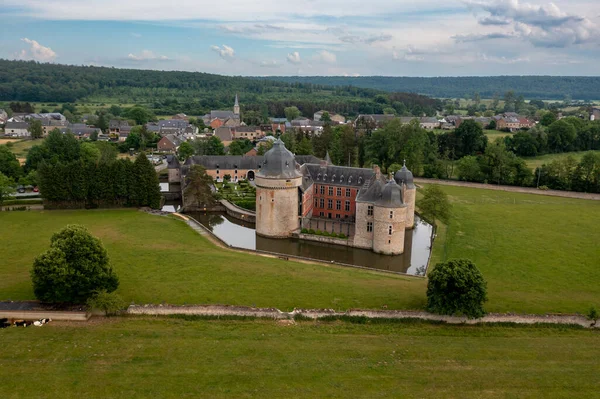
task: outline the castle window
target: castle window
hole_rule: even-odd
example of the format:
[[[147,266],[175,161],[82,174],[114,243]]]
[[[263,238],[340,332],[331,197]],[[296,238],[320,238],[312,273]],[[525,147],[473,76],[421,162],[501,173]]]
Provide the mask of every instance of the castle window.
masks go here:
[[[325,194],[325,186],[321,185],[320,188],[320,194],[323,195]]]
[[[336,219],[340,219],[340,217],[341,219],[340,214],[336,214]]]
[[[318,207],[318,200],[319,199],[315,198],[315,205],[313,206]]]
[[[351,189],[347,188],[346,191],[346,197],[350,197],[351,195]]]
[[[367,232],[373,232],[373,223],[371,222],[367,222]]]
[[[324,217],[324,212],[320,212],[319,215],[320,217]]]
[[[371,205],[369,205],[367,210],[369,211],[367,212],[368,216],[373,216],[373,211],[374,207]]]
[[[350,201],[345,201],[345,211],[349,212],[351,210],[351,206]]]
[[[389,218],[392,219],[393,219],[393,211],[390,211]]]
[[[342,188],[340,188],[338,187],[336,191],[337,191],[337,196],[342,196]]]
[[[220,173],[219,170],[216,170],[216,174],[219,174]]]
[[[320,208],[324,208],[325,207],[324,204],[324,200],[322,197],[320,200]]]
[[[334,187],[330,186],[328,188],[328,193],[331,197],[333,194],[333,188]]]
[[[330,199],[328,201],[328,209],[333,209],[333,201],[334,200]]]
[[[342,201],[338,200],[336,202],[336,210],[341,210],[341,202]]]
[[[390,224],[388,231],[390,236],[391,234],[392,236],[393,231],[392,226]]]

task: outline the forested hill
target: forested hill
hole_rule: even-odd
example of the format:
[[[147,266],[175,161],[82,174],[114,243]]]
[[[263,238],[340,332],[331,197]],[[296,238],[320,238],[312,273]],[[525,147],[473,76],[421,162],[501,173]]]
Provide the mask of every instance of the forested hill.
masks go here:
[[[194,72],[140,70],[87,66],[74,66],[23,61],[0,60],[0,101],[59,102],[83,102],[145,105],[159,115],[165,115],[182,112],[192,115],[201,115],[213,109],[231,109],[235,94],[239,93],[242,111],[259,111],[264,115],[284,117],[284,107],[297,106],[304,116],[312,116],[317,110],[324,109],[350,117],[360,113],[373,113],[394,112],[400,115],[433,115],[437,109],[441,109],[441,101],[419,95],[403,93],[392,93],[366,88],[315,85],[311,83],[293,83],[243,77],[233,77]]]
[[[388,91],[396,91],[417,93],[438,98],[469,98],[477,91],[482,98],[492,98],[496,93],[501,97],[506,92],[511,90],[527,99],[564,100],[566,95],[576,100],[600,100],[600,77],[535,76],[502,76],[480,77],[433,77],[429,78],[413,77],[386,77],[382,76],[344,77],[313,76],[309,77],[286,76],[288,77],[270,77],[266,79],[286,82],[311,83],[320,85],[343,86],[350,86]]]

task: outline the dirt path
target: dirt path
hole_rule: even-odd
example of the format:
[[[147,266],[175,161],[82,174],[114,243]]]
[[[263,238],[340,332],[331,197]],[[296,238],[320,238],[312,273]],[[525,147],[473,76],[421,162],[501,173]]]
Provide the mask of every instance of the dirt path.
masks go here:
[[[566,325],[578,325],[588,328],[600,328],[600,322],[593,327],[590,320],[581,315],[534,315],[512,314],[489,314],[479,319],[469,319],[465,317],[443,316],[420,311],[368,310],[351,310],[344,312],[340,312],[330,309],[295,309],[291,312],[283,312],[275,308],[255,308],[239,306],[204,305],[175,306],[171,305],[130,305],[125,314],[138,315],[191,315],[220,317],[225,316],[240,316],[264,318],[283,320],[292,320],[297,314],[312,319],[327,317],[353,316],[358,317],[396,319],[416,319],[432,321],[440,321],[452,324],[506,323],[525,324],[531,324],[544,323]]]
[[[435,184],[474,188],[521,193],[570,198],[593,200],[600,201],[600,194],[585,193],[569,191],[549,190],[541,190],[534,188],[487,184],[476,183],[448,180],[444,180],[420,178],[415,178],[413,182],[423,184]]]

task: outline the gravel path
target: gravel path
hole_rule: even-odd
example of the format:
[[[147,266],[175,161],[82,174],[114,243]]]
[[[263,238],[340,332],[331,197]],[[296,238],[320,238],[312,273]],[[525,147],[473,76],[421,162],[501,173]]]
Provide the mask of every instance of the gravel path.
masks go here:
[[[413,182],[423,184],[435,184],[474,188],[502,191],[540,195],[560,197],[593,200],[600,201],[600,194],[586,193],[569,191],[549,190],[541,190],[534,188],[511,186],[488,184],[475,183],[449,180],[444,180],[420,178],[415,178]]]

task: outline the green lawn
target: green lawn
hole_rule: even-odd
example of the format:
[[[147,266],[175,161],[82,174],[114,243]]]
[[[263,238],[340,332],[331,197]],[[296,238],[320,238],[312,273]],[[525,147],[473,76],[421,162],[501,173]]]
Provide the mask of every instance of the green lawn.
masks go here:
[[[544,164],[548,164],[553,161],[558,160],[564,159],[570,156],[579,162],[583,156],[587,151],[581,151],[579,152],[571,152],[555,154],[547,154],[535,157],[524,158],[528,166],[534,170]],[[600,151],[593,151],[597,153],[600,153]]]
[[[496,139],[501,138],[503,138],[507,136],[512,136],[513,134],[512,133],[495,130],[493,130],[485,129],[484,132],[488,139],[488,143],[493,143]]]
[[[1,329],[0,373],[3,393],[9,397],[112,398],[150,397],[255,398],[588,398],[598,397],[600,389],[600,336],[597,332],[581,329],[532,327],[450,326],[415,323],[371,324],[365,325],[342,322],[302,322],[290,325],[269,321],[189,321],[160,318],[115,318],[99,323],[75,324],[52,324],[40,327]]]
[[[391,308],[422,308],[425,303],[425,282],[419,279],[339,267],[298,263],[234,252],[217,247],[176,218],[152,216],[135,210],[100,210],[96,211],[54,211],[0,212],[0,241],[6,243],[0,251],[0,299],[34,299],[29,274],[34,257],[48,248],[50,236],[60,228],[73,223],[83,224],[103,240],[121,282],[119,292],[128,302],[145,303],[213,303],[271,307],[290,310],[295,307],[348,309],[353,308],[381,308],[384,304]]]
[[[12,141],[12,144],[10,148],[11,152],[18,158],[26,158],[28,153],[29,149],[35,145],[40,145],[42,142],[42,140],[35,140],[26,139],[22,140],[15,141],[9,140],[0,140],[0,145],[5,144],[5,141]]]
[[[488,283],[489,301],[486,306],[487,311],[543,313],[548,312],[586,312],[592,304],[600,305],[600,245],[600,202],[456,187],[444,186],[444,191],[449,194],[454,206],[455,217],[446,230],[442,230],[434,247],[433,262],[448,258],[466,257],[472,259],[480,269]]]
[[[139,303],[212,303],[277,307],[285,311],[296,307],[345,309],[360,308],[420,309],[425,306],[426,280],[332,266],[305,264],[255,256],[219,249],[175,218],[151,216],[134,210],[99,210],[95,211],[41,211],[0,213],[0,240],[5,244],[0,251],[0,299],[33,299],[29,271],[34,257],[48,248],[50,235],[70,222],[84,224],[105,243],[121,282],[119,293],[128,301]],[[485,308],[492,312],[542,313],[551,312],[585,313],[593,303],[600,307],[600,245],[600,202],[445,186],[444,190],[452,197],[456,217],[447,230],[442,228],[434,246],[433,264],[445,258],[468,257],[478,265],[488,283],[489,301]]]

